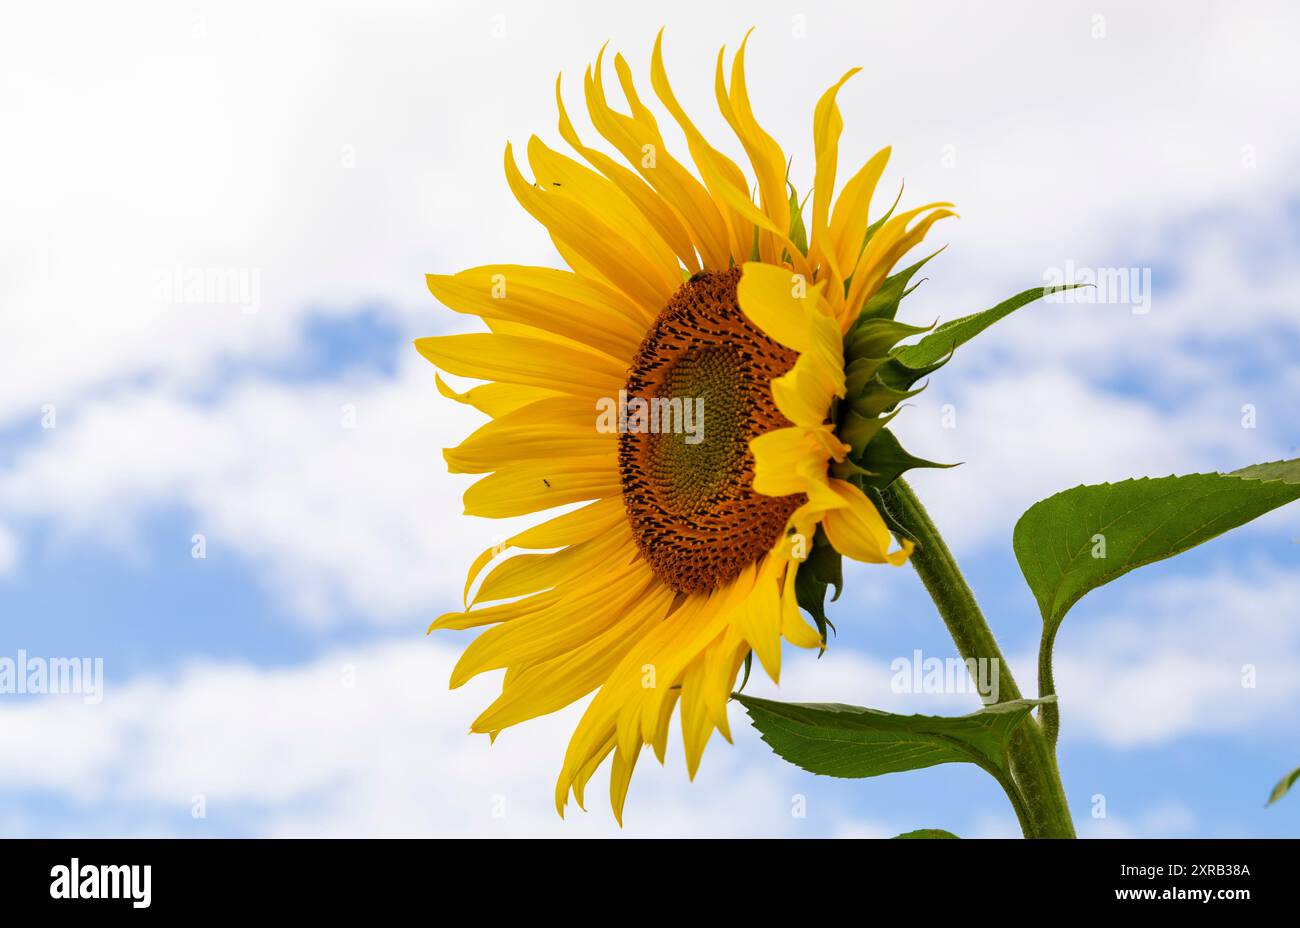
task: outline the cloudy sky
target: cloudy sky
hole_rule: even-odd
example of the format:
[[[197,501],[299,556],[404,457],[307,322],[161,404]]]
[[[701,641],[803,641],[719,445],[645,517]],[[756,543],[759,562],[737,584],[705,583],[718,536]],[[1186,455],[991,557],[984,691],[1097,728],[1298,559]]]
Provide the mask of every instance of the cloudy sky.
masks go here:
[[[920,201],[952,199],[962,213],[931,236],[948,245],[904,310],[914,323],[965,315],[1068,269],[1116,268],[1150,281],[1142,303],[1035,304],[968,347],[896,421],[916,451],[963,466],[913,480],[961,559],[1024,686],[1030,689],[1039,618],[1010,551],[1011,527],[1030,503],[1076,483],[1230,468],[1299,454],[1300,127],[1294,117],[1300,9],[1261,3],[751,3],[735,14],[697,3],[407,3],[6,4],[0,16],[0,313],[0,654],[103,659],[103,697],[0,695],[0,835],[620,834],[595,787],[590,812],[556,818],[550,792],[576,712],[566,711],[488,740],[465,732],[500,681],[487,677],[451,693],[445,681],[469,633],[423,634],[430,620],[456,603],[468,561],[511,528],[459,515],[465,480],[445,474],[440,453],[474,425],[474,415],[441,398],[410,340],[466,327],[428,295],[422,275],[493,262],[557,264],[549,239],[512,200],[500,170],[503,146],[538,134],[556,146],[553,78],[562,71],[569,95],[606,39],[646,78],[653,35],[663,24],[668,68],[684,104],[722,145],[729,137],[711,105],[714,55],[750,28],[749,81],[758,116],[784,144],[801,190],[812,178],[811,105],[851,65],[865,68],[842,92],[844,164],[894,145],[886,185]],[[1091,835],[1282,835],[1300,832],[1300,798],[1262,808],[1273,782],[1300,762],[1300,509],[1291,509],[1092,594],[1071,613],[1058,643],[1063,779],[1081,832]],[[675,744],[665,768],[643,763],[632,786],[623,834],[887,835],[926,825],[972,836],[1014,833],[1014,817],[993,781],[972,766],[947,767],[861,782],[812,778],[770,756],[733,706],[736,747],[714,742],[693,784]],[[831,614],[840,631],[824,658],[794,654],[778,696],[935,713],[969,711],[974,696],[891,693],[891,660],[952,650],[912,570],[862,566]],[[224,272],[236,285],[216,297],[177,286],[190,272]]]

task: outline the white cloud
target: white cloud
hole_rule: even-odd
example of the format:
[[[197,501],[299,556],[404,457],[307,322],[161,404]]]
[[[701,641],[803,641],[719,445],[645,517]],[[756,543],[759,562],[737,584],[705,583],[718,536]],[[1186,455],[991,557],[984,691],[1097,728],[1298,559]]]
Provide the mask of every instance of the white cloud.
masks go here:
[[[198,663],[175,674],[137,679],[106,691],[102,705],[51,699],[0,708],[0,788],[53,791],[78,811],[78,833],[190,833],[193,797],[202,796],[212,822],[271,835],[587,835],[620,833],[608,809],[605,773],[592,780],[586,813],[571,805],[565,822],[553,811],[552,788],[576,714],[573,709],[505,731],[492,746],[485,737],[466,735],[466,721],[487,697],[496,680],[481,680],[451,694],[445,688],[455,650],[440,641],[402,639],[334,650],[305,665],[274,670],[235,663]],[[772,757],[733,707],[739,745],[712,744],[695,784],[686,780],[678,744],[673,742],[665,769],[648,757],[638,766],[627,808],[627,835],[829,834],[846,827],[891,835],[907,827],[856,825],[836,804],[812,799],[805,819],[791,815],[793,794],[815,790],[810,777]],[[122,822],[123,807],[144,809],[136,822]]]
[[[1272,252],[1262,271],[1242,256],[1242,238],[1290,242],[1291,217],[1267,205],[1295,195],[1300,133],[1288,119],[1298,66],[1289,44],[1299,12],[1291,6],[1186,13],[1173,3],[1107,13],[1105,38],[1093,38],[1093,7],[826,4],[809,11],[801,38],[786,4],[771,2],[734,14],[698,8],[509,5],[486,11],[403,5],[137,7],[125,12],[84,4],[70,32],[65,9],[27,8],[21,28],[0,30],[0,102],[13,138],[0,179],[0,305],[6,306],[0,424],[36,418],[43,402],[59,406],[59,427],[16,449],[0,473],[0,573],[19,569],[20,529],[39,521],[125,551],[152,510],[180,506],[206,536],[210,558],[236,552],[299,614],[324,621],[342,612],[401,622],[455,599],[467,561],[507,527],[458,516],[463,481],[445,476],[437,449],[457,441],[475,420],[433,392],[430,370],[401,345],[399,374],[294,386],[256,378],[224,381],[222,361],[295,358],[309,314],[348,314],[370,301],[410,331],[440,326],[421,274],[493,261],[553,262],[547,238],[513,202],[500,176],[502,141],[555,136],[551,76],[563,67],[574,117],[580,69],[609,36],[644,76],[652,33],[666,20],[669,65],[684,103],[720,139],[711,96],[714,51],[756,22],[749,71],[759,114],[795,157],[794,178],[805,189],[811,166],[811,102],[851,63],[869,66],[843,93],[845,168],[887,142],[896,147],[887,185],[906,177],[909,199],[952,198],[964,214],[935,237],[952,244],[909,310],[912,319],[967,313],[1068,259],[1087,266],[1168,259],[1183,275],[1145,317],[1089,307],[1034,307],[972,346],[897,423],[920,454],[968,463],[958,472],[918,474],[915,482],[959,548],[1008,543],[1015,517],[1032,502],[1070,484],[1234,465],[1281,455],[1287,395],[1220,382],[1221,360],[1186,342],[1287,324],[1298,275],[1293,256]],[[265,806],[265,828],[277,833],[550,832],[549,784],[568,725],[556,719],[507,734],[494,749],[461,733],[470,712],[445,709],[446,649],[400,644],[332,654],[307,667],[276,671],[225,664],[129,683],[97,710],[52,702],[3,710],[1,783],[52,788],[100,809],[116,794],[151,804],[159,831],[201,791],[222,806]],[[1145,640],[1148,616],[1120,615],[1061,641],[1067,732],[1129,745],[1155,743],[1175,733],[1256,723],[1293,696],[1295,641],[1265,620],[1294,610],[1296,591],[1267,577],[1272,594],[1224,633],[1204,603],[1234,614],[1245,588],[1196,589],[1198,639],[1161,605],[1157,647]],[[629,814],[659,832],[791,831],[785,775],[757,774],[743,748],[712,752],[696,787],[683,788],[680,771],[639,770]],[[834,651],[818,665],[792,661],[783,696],[950,712],[888,692],[886,664]],[[255,273],[257,306],[167,300],[157,285],[174,268]],[[1144,365],[1180,402],[1170,412],[1097,384],[1123,363]],[[1241,214],[1183,242],[1169,237],[1194,217],[1240,204]],[[1251,653],[1263,672],[1258,693],[1245,696],[1225,666]],[[1261,430],[1247,434],[1237,423],[1242,402],[1260,402]],[[938,406],[954,403],[961,427],[941,432]],[[366,684],[342,689],[338,668],[350,661]],[[563,833],[608,831],[602,811]],[[490,819],[488,800],[509,796],[508,818]],[[356,404],[357,429],[340,427],[342,405]],[[872,819],[840,830],[901,831]]]
[[[392,4],[189,7],[166,4],[136,7],[128,17],[81,4],[76,36],[66,30],[66,11],[31,6],[0,40],[0,97],[13,139],[0,183],[8,223],[0,236],[0,302],[8,307],[5,363],[0,365],[0,420],[34,416],[43,402],[67,406],[118,378],[148,375],[166,383],[203,381],[222,358],[282,356],[294,352],[303,311],[345,311],[365,300],[385,301],[406,320],[432,318],[420,275],[490,260],[548,261],[552,253],[544,234],[514,205],[500,174],[502,142],[555,134],[551,77],[563,68],[572,95],[596,49],[610,37],[644,77],[653,32],[668,22],[667,56],[684,104],[735,155],[711,99],[713,53],[755,23],[750,73],[759,112],[795,158],[794,177],[805,187],[811,171],[810,113],[815,98],[851,63],[868,66],[843,92],[845,170],[885,143],[894,143],[897,160],[887,184],[905,177],[914,197],[954,199],[966,217],[943,230],[953,261],[935,295],[945,311],[1010,280],[1027,280],[1070,257],[1084,264],[1105,263],[1164,234],[1168,222],[1225,203],[1273,202],[1296,186],[1289,170],[1300,140],[1285,113],[1298,68],[1287,42],[1298,12],[1288,5],[1186,14],[1174,4],[1108,13],[1104,38],[1094,37],[1093,8],[1026,3],[996,7],[828,4],[800,14],[775,1],[749,7],[745,16],[694,6],[624,9],[614,18],[599,4],[573,4],[563,13],[514,2],[483,10]],[[158,276],[176,269],[243,269],[258,274],[260,311],[169,302],[156,291]],[[1243,146],[1253,146],[1255,167],[1243,167]]]
[[[933,384],[894,420],[899,436],[913,453],[940,462],[962,462],[957,469],[912,471],[908,477],[935,516],[940,527],[958,548],[970,551],[990,544],[1009,552],[1014,523],[1032,503],[1080,483],[1092,484],[1143,476],[1160,476],[1226,469],[1285,456],[1288,449],[1261,430],[1242,429],[1240,411],[1223,407],[1216,421],[1211,407],[1192,404],[1163,410],[1139,398],[1098,389],[1067,368],[1000,370],[986,377],[944,378],[940,371]]]
[[[668,20],[667,55],[682,101],[724,140],[711,98],[713,49],[755,22],[750,74],[759,111],[795,157],[797,179],[810,169],[809,106],[839,68],[865,59],[870,68],[843,91],[845,165],[889,140],[913,194],[954,198],[967,218],[947,225],[935,279],[915,296],[914,317],[970,311],[1013,278],[1030,284],[1067,257],[1086,264],[1115,260],[1116,249],[1159,247],[1172,221],[1227,203],[1272,203],[1294,182],[1285,169],[1300,140],[1282,112],[1295,67],[1276,19],[1224,12],[1188,18],[1158,5],[1108,16],[1104,38],[1094,38],[1091,7],[949,8],[937,30],[931,12],[912,6],[821,6],[796,25],[784,4],[755,6],[743,24],[724,12],[690,9],[690,30],[661,8],[621,12],[616,23],[591,6],[563,18],[511,3],[494,12],[363,6],[269,12],[257,5],[186,11],[171,4],[139,9],[128,23],[88,6],[80,35],[117,34],[112,43],[68,37],[61,18],[38,8],[0,40],[0,65],[19,77],[0,90],[16,138],[16,169],[0,173],[8,223],[0,301],[13,306],[0,373],[0,422],[58,406],[60,431],[25,450],[0,484],[0,498],[11,511],[105,534],[151,507],[181,502],[234,549],[255,560],[298,611],[320,615],[338,606],[394,615],[455,587],[473,541],[498,537],[499,527],[442,519],[459,485],[431,483],[438,446],[456,442],[468,422],[405,363],[399,379],[291,389],[255,380],[223,385],[215,405],[192,403],[193,387],[218,375],[222,359],[295,358],[308,313],[347,313],[374,299],[411,331],[445,324],[420,275],[490,260],[552,261],[546,235],[512,202],[499,170],[502,140],[554,134],[550,75],[563,67],[573,94],[582,65],[610,35],[643,73],[654,29]],[[897,422],[923,454],[968,462],[961,471],[916,476],[958,544],[1008,539],[1013,515],[1068,483],[1243,463],[1272,455],[1284,411],[1262,407],[1260,432],[1237,429],[1241,402],[1282,400],[1229,389],[1168,415],[1091,383],[1120,354],[1149,350],[1149,366],[1180,384],[1204,378],[1215,359],[1180,349],[1174,337],[1214,330],[1209,321],[1244,290],[1255,301],[1232,321],[1239,332],[1278,318],[1295,268],[1250,274],[1234,249],[1233,231],[1192,241],[1177,304],[1137,318],[1109,307],[1033,307],[970,347]],[[176,268],[256,271],[259,312],[159,300],[157,277]],[[366,409],[356,435],[337,430],[334,410],[354,399]],[[1256,205],[1251,209],[1270,241],[1286,232],[1284,215]],[[937,407],[953,402],[962,427],[939,431]],[[912,43],[861,42],[860,35],[914,35]],[[1242,167],[1241,145],[1256,146],[1256,168]],[[982,364],[1010,354],[1015,374]],[[917,67],[915,42],[940,66]],[[1089,66],[1060,67],[1062,54]]]
[[[1276,568],[1238,563],[1203,576],[1175,578],[1133,588],[1122,607],[1095,615],[1082,604],[1065,621],[1056,646],[1056,685],[1061,698],[1062,736],[1069,751],[1072,742],[1090,740],[1124,748],[1159,745],[1193,735],[1232,735],[1289,725],[1300,697],[1300,632],[1293,619],[1300,607],[1300,581]]]
[[[208,559],[237,554],[298,613],[317,620],[352,612],[375,621],[405,620],[458,602],[465,569],[476,553],[506,536],[508,524],[462,517],[459,496],[469,481],[446,474],[440,449],[458,442],[483,417],[435,395],[432,369],[409,348],[396,379],[379,376],[314,386],[290,386],[254,379],[240,382],[213,404],[190,402],[149,391],[127,390],[89,402],[23,451],[8,472],[0,472],[0,509],[14,518],[46,520],[64,533],[90,536],[110,550],[129,550],[146,516],[165,506],[189,514],[194,532],[204,535]],[[173,541],[189,550],[190,533]]]
[[[1061,703],[1063,750],[1085,750],[1093,743],[1126,750],[1159,746],[1190,735],[1246,735],[1288,722],[1300,697],[1300,632],[1293,619],[1300,607],[1300,582],[1289,572],[1263,560],[1235,561],[1229,551],[1226,559],[1210,572],[1141,581],[1141,571],[1083,599],[1065,620],[1055,647],[1055,682]],[[776,698],[789,701],[844,702],[906,713],[956,714],[978,710],[978,700],[971,694],[900,694],[892,689],[891,659],[832,646],[820,660],[799,654],[790,663]],[[1021,689],[1028,695],[1035,693],[1036,652],[1009,655]],[[755,677],[761,693],[766,684]]]
[[[0,578],[13,572],[17,566],[19,553],[19,544],[12,532],[4,525],[0,523]]]
[[[1074,810],[1077,831],[1081,837],[1110,838],[1165,838],[1190,836],[1194,834],[1196,823],[1196,814],[1183,802],[1176,799],[1164,799],[1140,810],[1115,810],[1107,803],[1104,817],[1092,817],[1092,805]]]

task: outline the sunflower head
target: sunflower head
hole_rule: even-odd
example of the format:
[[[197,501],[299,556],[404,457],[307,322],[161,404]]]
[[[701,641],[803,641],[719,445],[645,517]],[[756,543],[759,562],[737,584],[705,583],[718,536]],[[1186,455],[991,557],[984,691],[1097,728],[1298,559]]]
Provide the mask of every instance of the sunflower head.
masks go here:
[[[895,548],[878,493],[908,467],[927,464],[905,453],[884,425],[929,368],[910,368],[897,356],[896,343],[920,330],[894,318],[920,262],[896,273],[894,267],[949,210],[945,202],[871,216],[872,199],[890,150],[873,155],[835,193],[841,117],[835,100],[851,70],[817,102],[812,121],[816,158],[807,225],[781,147],[758,123],[746,91],[744,41],[727,71],[720,53],[715,78],[717,104],[745,155],[747,170],[705,138],[675,97],[663,65],[660,35],[651,56],[650,83],[660,104],[686,137],[690,165],[673,157],[621,54],[613,61],[626,112],[608,102],[602,53],[583,77],[586,111],[608,148],[589,147],[574,129],[558,86],[559,134],[578,157],[564,156],[533,136],[527,146],[530,183],[506,146],[506,180],[523,207],[546,228],[568,269],[491,265],[427,278],[432,293],[450,309],[482,318],[488,332],[420,339],[415,346],[445,372],[486,382],[460,394],[438,378],[439,391],[488,414],[490,421],[445,454],[450,471],[484,475],[465,493],[466,514],[500,518],[569,507],[476,558],[469,571],[464,609],[441,616],[432,628],[489,627],[468,646],[452,674],[453,687],[486,670],[504,669],[502,693],[471,725],[490,735],[593,694],[568,746],[555,797],[561,814],[571,792],[581,804],[586,782],[611,756],[611,802],[619,819],[633,767],[647,744],[663,762],[673,715],[678,715],[691,776],[714,729],[729,738],[727,704],[740,667],[754,655],[774,680],[779,679],[782,641],[804,648],[825,647],[823,595],[839,577],[839,557],[901,565],[912,549],[906,537]],[[497,562],[470,596],[478,575]],[[530,552],[500,557],[508,547]]]

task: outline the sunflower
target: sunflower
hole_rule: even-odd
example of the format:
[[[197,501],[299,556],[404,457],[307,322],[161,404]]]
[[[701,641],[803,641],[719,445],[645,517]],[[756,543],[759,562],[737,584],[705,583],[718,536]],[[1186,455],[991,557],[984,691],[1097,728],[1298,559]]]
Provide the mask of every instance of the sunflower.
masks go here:
[[[915,267],[891,276],[892,267],[950,210],[941,202],[869,219],[871,200],[889,156],[888,147],[870,158],[834,195],[841,116],[835,99],[853,68],[819,99],[812,118],[816,157],[810,227],[805,227],[780,146],[758,123],[746,89],[744,40],[725,75],[725,50],[718,55],[715,84],[718,107],[743,148],[754,178],[706,140],[674,95],[663,66],[661,32],[651,56],[650,86],[685,137],[695,172],[672,156],[621,55],[613,60],[629,113],[608,103],[601,54],[584,75],[584,98],[593,127],[627,164],[581,140],[556,85],[560,135],[582,160],[560,154],[533,136],[526,145],[531,184],[506,145],[505,176],[520,205],[546,228],[569,270],[497,264],[428,278],[431,293],[451,310],[482,317],[489,332],[418,339],[415,347],[444,372],[486,382],[459,394],[438,377],[438,390],[492,419],[445,455],[450,472],[484,474],[464,495],[466,514],[498,519],[569,507],[475,558],[466,581],[464,610],[438,617],[429,630],[489,627],[468,646],[451,675],[452,688],[489,669],[505,669],[501,694],[470,726],[487,734],[560,709],[595,692],[569,743],[555,793],[561,816],[571,792],[581,806],[585,784],[611,755],[610,799],[619,822],[633,767],[646,744],[664,761],[671,718],[679,704],[687,769],[692,779],[714,729],[730,740],[726,706],[740,671],[755,656],[774,681],[780,678],[782,640],[809,650],[826,646],[824,612],[804,593],[837,581],[839,554],[869,563],[903,564],[912,548],[904,537],[896,548],[871,481],[909,459],[882,427],[919,375],[890,355],[895,342],[919,329],[894,321],[893,312]],[[477,577],[509,547],[530,551],[501,559],[470,596]],[[813,576],[812,561],[836,565]]]

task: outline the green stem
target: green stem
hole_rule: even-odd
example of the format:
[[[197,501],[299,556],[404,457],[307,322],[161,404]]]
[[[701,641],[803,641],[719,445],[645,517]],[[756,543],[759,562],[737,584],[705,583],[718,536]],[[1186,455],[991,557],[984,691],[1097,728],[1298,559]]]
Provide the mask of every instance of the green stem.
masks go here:
[[[963,659],[996,660],[998,671],[998,701],[1021,699],[1021,693],[974,596],[932,520],[908,484],[898,478],[884,495],[890,515],[918,542],[910,560],[934,602]],[[1012,781],[1000,780],[1020,819],[1025,837],[1076,837],[1052,748],[1041,725],[1031,717],[1013,731],[1009,746]]]
[[[1001,785],[1010,801],[1023,834],[1028,837],[1035,828],[1025,799],[1019,787],[1009,773],[1003,771],[992,765],[983,768]]]
[[[1045,624],[1040,644],[1038,672],[1039,690],[1040,697],[1056,696],[1052,659],[1055,631]],[[1040,719],[1046,740],[1054,751],[1056,746],[1059,732],[1059,704],[1054,701],[1043,705],[1040,709]]]

